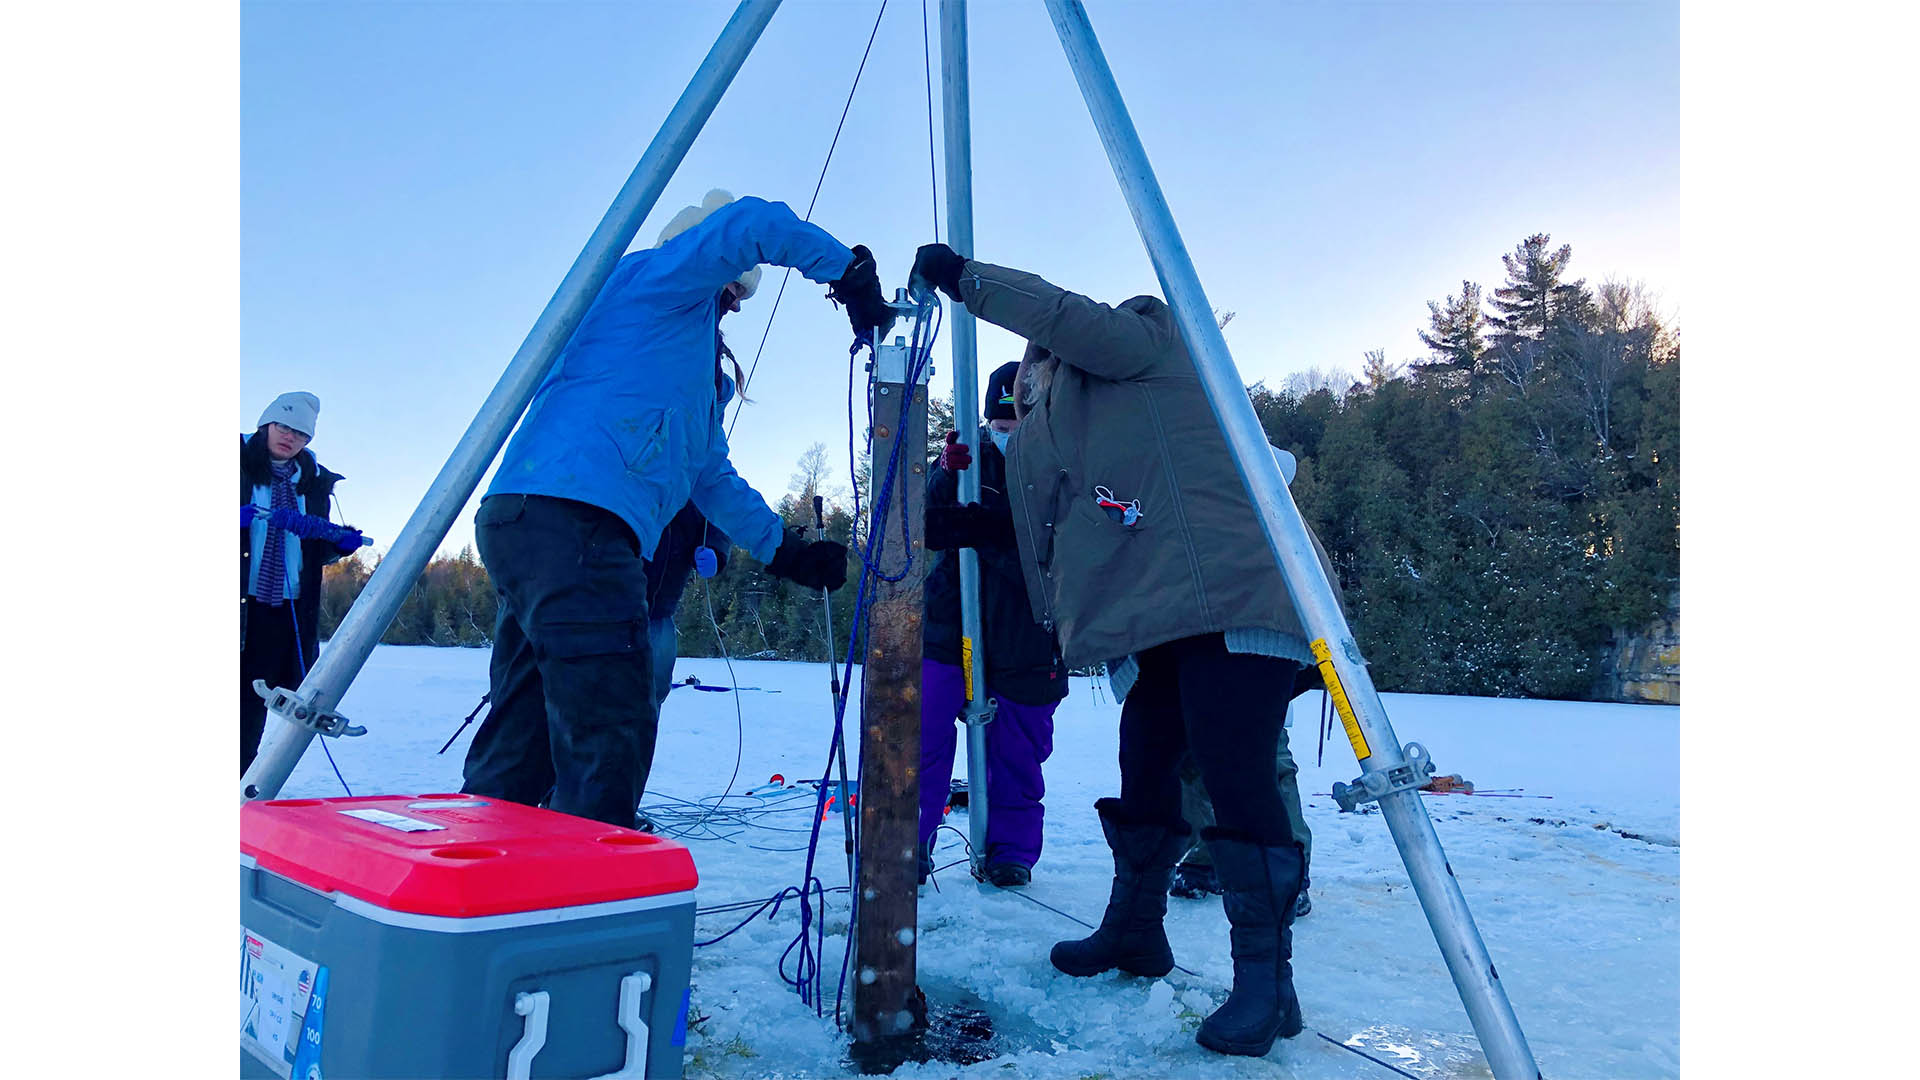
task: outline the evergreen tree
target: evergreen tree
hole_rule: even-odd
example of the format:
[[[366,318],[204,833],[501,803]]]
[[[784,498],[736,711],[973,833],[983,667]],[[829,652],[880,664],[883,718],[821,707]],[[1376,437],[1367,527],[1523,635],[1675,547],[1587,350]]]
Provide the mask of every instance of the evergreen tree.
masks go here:
[[[1507,284],[1496,288],[1491,302],[1500,314],[1488,318],[1487,322],[1507,336],[1545,340],[1571,314],[1584,290],[1583,282],[1563,283],[1562,279],[1572,256],[1570,244],[1549,251],[1550,235],[1534,233],[1517,245],[1514,251],[1501,257],[1507,274]]]
[[[1416,371],[1429,376],[1455,375],[1466,379],[1479,372],[1481,358],[1488,348],[1481,331],[1486,320],[1482,308],[1481,286],[1471,281],[1463,280],[1461,294],[1457,297],[1449,295],[1444,302],[1428,301],[1430,330],[1417,331],[1420,339],[1431,350],[1432,359],[1416,365]]]
[[[363,589],[372,572],[367,556],[357,553],[352,556],[325,567],[322,576],[322,598],[319,617],[318,635],[324,641],[330,639],[344,618],[347,611]]]
[[[1428,307],[1427,360],[1405,379],[1380,349],[1367,353],[1363,377],[1316,368],[1288,376],[1278,390],[1256,383],[1247,391],[1270,443],[1293,452],[1299,464],[1290,494],[1328,549],[1346,600],[1349,618],[1380,690],[1585,698],[1599,691],[1602,658],[1612,634],[1638,630],[1669,613],[1679,575],[1679,334],[1662,321],[1644,288],[1610,280],[1594,290],[1564,280],[1571,247],[1549,248],[1545,235],[1530,237],[1505,258],[1509,281],[1492,299],[1500,318],[1481,320],[1477,285]],[[833,594],[830,639],[819,594],[774,578],[747,552],[736,548],[722,574],[690,580],[677,614],[683,656],[761,656],[810,661],[845,657],[855,616],[853,588]],[[486,645],[492,633],[496,600],[483,566],[470,549],[429,563],[383,639],[389,643]],[[776,508],[786,525],[812,527],[811,496],[826,500],[828,537],[850,546],[849,582],[858,582],[864,525],[831,470],[825,443],[802,454],[788,495]],[[373,570],[360,556],[326,568],[321,637],[329,637]],[[930,462],[952,426],[952,398],[930,401]],[[870,462],[858,462],[863,487]]]
[[[929,396],[928,407],[928,426],[931,460],[937,460],[939,455],[936,448],[944,445],[944,433],[955,429],[955,403],[951,389],[948,394],[942,397]],[[984,394],[984,378],[979,383]]]

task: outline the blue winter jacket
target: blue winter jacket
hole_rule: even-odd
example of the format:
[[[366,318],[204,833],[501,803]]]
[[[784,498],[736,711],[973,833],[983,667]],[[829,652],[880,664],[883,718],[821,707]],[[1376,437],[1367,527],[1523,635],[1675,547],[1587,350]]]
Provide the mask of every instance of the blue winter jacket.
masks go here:
[[[687,501],[763,563],[771,560],[782,536],[782,520],[736,472],[729,460],[717,389],[717,295],[726,284],[759,263],[791,267],[815,282],[828,283],[843,275],[853,253],[818,226],[803,222],[784,204],[742,196],[661,247],[629,253],[618,264],[537,393],[502,460],[487,494],[541,494],[587,503],[613,512],[633,529],[644,557],[652,558],[659,534]]]

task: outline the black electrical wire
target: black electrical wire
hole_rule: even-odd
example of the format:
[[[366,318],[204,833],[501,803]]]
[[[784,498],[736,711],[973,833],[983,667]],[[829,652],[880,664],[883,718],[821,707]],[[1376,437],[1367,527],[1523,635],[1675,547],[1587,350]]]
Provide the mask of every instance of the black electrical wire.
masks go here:
[[[803,220],[810,222],[835,149],[863,73],[887,5],[887,0],[882,0],[881,5],[850,89]],[[750,384],[762,355],[792,272],[792,268],[786,268],[760,342],[746,374],[745,383]],[[733,421],[729,422],[727,433],[729,438],[742,410],[736,409]],[[747,387],[744,383],[739,389],[739,396],[744,406]]]
[[[927,0],[922,0],[923,44],[923,60],[926,76],[926,92],[929,141],[929,171],[933,202],[933,236],[935,244],[939,242],[939,204],[938,181],[935,158],[934,115],[931,88],[930,36],[928,29]]]
[[[1356,1054],[1370,1061],[1411,1080],[1421,1080],[1416,1075],[1344,1043],[1316,1030],[1314,1034],[1332,1044]]]

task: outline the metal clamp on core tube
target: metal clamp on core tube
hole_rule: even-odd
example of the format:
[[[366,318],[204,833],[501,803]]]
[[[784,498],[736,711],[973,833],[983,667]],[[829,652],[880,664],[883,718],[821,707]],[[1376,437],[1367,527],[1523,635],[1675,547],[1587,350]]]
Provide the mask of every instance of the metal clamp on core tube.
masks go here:
[[[894,299],[887,304],[895,312],[897,320],[909,322],[917,318],[924,312],[931,312],[939,303],[937,295],[929,292],[924,300],[915,298],[906,288],[896,288]]]
[[[916,321],[933,313],[938,304],[918,305],[908,298],[905,289],[896,290],[896,297],[888,306],[895,312],[897,319],[894,339],[891,343],[881,342],[874,347],[870,370],[875,383],[904,384],[911,364],[913,351],[910,341]],[[934,371],[933,365],[929,362],[923,366],[918,380],[918,384],[926,384]]]
[[[1409,742],[1403,749],[1405,763],[1391,768],[1366,771],[1351,784],[1335,783],[1332,788],[1332,796],[1343,812],[1351,812],[1364,803],[1376,801],[1396,792],[1417,789],[1425,785],[1436,769],[1427,750],[1419,742]]]
[[[266,701],[267,709],[290,723],[327,737],[360,736],[366,733],[366,728],[351,723],[342,714],[313,706],[310,700],[283,688],[270,688],[264,680],[255,679],[252,684],[254,691]]]

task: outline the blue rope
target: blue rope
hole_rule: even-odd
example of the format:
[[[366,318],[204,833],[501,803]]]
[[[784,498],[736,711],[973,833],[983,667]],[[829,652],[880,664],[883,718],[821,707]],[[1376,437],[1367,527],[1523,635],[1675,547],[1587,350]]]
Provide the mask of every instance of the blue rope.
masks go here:
[[[770,905],[774,908],[767,916],[771,922],[777,915],[781,905],[788,899],[800,895],[797,887],[789,886],[773,896],[759,903],[748,916],[729,930],[710,940],[695,942],[693,947],[700,948],[717,944],[741,930]]]
[[[308,670],[304,658],[304,649],[299,631],[297,614],[294,603],[287,604],[292,622],[297,661],[300,673],[300,680],[304,680]],[[323,735],[320,740],[323,751],[348,797],[352,798],[353,794],[332,756],[326,739]]]
[[[769,921],[777,916],[780,904],[789,896],[795,894],[796,890],[790,886],[762,903],[745,919],[729,930],[710,940],[693,942],[695,948],[707,947],[720,942],[742,929],[771,904],[774,910],[768,916]]]
[[[896,432],[906,431],[920,377],[930,361],[932,345],[936,341],[944,313],[931,296],[922,306],[921,317],[916,317],[914,339],[905,384],[911,392],[902,395]],[[913,556],[910,540],[904,544],[909,556],[898,575],[889,576],[879,566],[878,552],[884,551],[886,510],[891,501],[893,480],[898,476],[904,439],[896,438],[882,490],[875,505],[875,518],[881,525],[869,539],[868,550],[862,562],[879,580],[891,582],[902,580],[911,571]],[[853,926],[857,925],[861,900],[857,890],[850,889],[850,925],[836,992],[836,1017],[840,1016],[854,940]],[[862,640],[866,641],[870,628],[871,607],[869,603],[857,609]],[[901,517],[903,540],[910,537],[910,498],[901,502]],[[872,431],[872,396],[869,392],[869,445]],[[931,325],[924,316],[930,307],[934,316]],[[854,869],[857,880],[859,861],[856,846]]]
[[[337,544],[351,537],[360,535],[358,530],[335,524],[322,517],[300,513],[286,508],[282,508],[272,512],[268,520],[270,527],[287,531],[304,539],[317,539]]]
[[[901,501],[901,530],[907,558],[898,573],[890,574],[877,567],[876,546],[871,542],[876,537],[885,537],[885,511],[891,506],[892,486],[899,472],[905,440],[897,437],[892,446],[882,486],[876,494],[874,517],[879,524],[877,533],[870,535],[867,555],[863,555],[863,563],[872,566],[881,581],[892,583],[903,580],[911,571],[914,559],[911,542],[910,500]],[[916,387],[920,376],[929,361],[943,315],[940,308],[933,306],[935,318],[930,326],[925,319],[916,319],[906,383],[909,388]],[[903,394],[896,432],[903,430],[909,420],[914,393]],[[871,392],[868,397],[869,411],[868,450],[871,455],[872,424],[874,411]],[[883,541],[877,550],[885,550]],[[921,333],[928,335],[922,342]]]
[[[800,905],[800,929],[795,939],[781,955],[779,969],[782,979],[795,988],[803,1003],[813,1005],[817,1016],[823,1016],[823,1000],[818,981],[818,965],[814,958],[814,943],[808,939],[812,929],[820,950],[824,950],[824,888],[813,872],[835,757],[834,749],[844,736],[844,718],[847,694],[845,683],[836,701],[833,734],[826,756],[826,763],[816,791],[814,811],[811,817],[802,886],[786,890],[798,893]],[[868,607],[867,593],[871,574],[863,551],[863,570],[856,598],[854,624],[850,633],[846,661],[849,674],[861,634],[861,624]],[[822,909],[817,926],[808,892],[817,888],[821,891]],[[785,964],[795,948],[801,950],[794,976],[788,979]],[[848,354],[851,373],[857,351]]]
[[[781,978],[796,989],[804,1004],[814,1005],[817,1016],[825,1016],[820,959],[824,952],[824,886],[813,872],[836,758],[835,749],[845,737],[845,719],[851,668],[869,634],[872,597],[879,581],[900,581],[911,571],[912,553],[898,575],[887,576],[878,563],[887,533],[886,523],[900,466],[904,439],[897,438],[873,501],[874,524],[861,551],[862,568],[845,662],[849,678],[843,679],[841,694],[836,698],[834,724],[812,816],[802,885],[786,890],[798,896],[801,916],[799,932],[779,959]],[[916,318],[906,386],[916,387],[931,355],[940,319],[938,304],[928,300],[936,319]],[[857,890],[850,888],[850,923],[836,995],[836,1017],[841,1012],[860,902]],[[904,430],[910,416],[915,394],[902,394],[897,430]],[[870,378],[868,398],[868,448],[870,454],[874,412]],[[902,534],[909,528],[908,513],[910,500],[902,500]],[[849,353],[850,390],[858,353],[857,349]],[[786,962],[798,950],[792,977],[788,976]],[[822,910],[815,914],[812,897],[819,896]],[[854,875],[858,875],[857,819]],[[857,522],[858,476],[854,484]],[[877,350],[869,346],[869,356],[877,356]],[[850,443],[852,437],[850,392]]]

